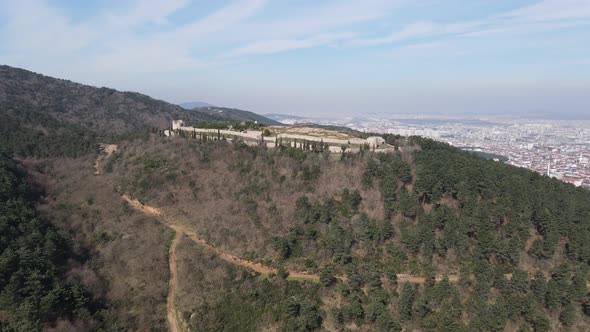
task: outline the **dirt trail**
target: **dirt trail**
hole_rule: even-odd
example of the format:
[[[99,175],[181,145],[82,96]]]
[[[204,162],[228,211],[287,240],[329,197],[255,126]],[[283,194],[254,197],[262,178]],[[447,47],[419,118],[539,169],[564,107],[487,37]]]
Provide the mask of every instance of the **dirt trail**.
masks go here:
[[[100,162],[105,158],[109,156],[118,149],[117,145],[113,144],[100,144],[99,147],[99,154],[95,162],[95,163],[94,167],[95,171],[94,175],[99,175],[101,174],[100,169]],[[106,156],[103,155],[103,153],[106,153]]]
[[[420,277],[408,274],[397,274],[397,281],[399,282],[420,283],[425,283],[426,279],[425,277]],[[440,282],[438,281],[442,281],[445,277],[451,282],[455,283],[459,281],[459,276],[455,275],[447,275],[449,276],[442,275],[438,275],[436,276],[435,277],[435,281]]]
[[[254,262],[246,260],[234,255],[224,252],[208,243],[202,238],[198,236],[195,232],[177,224],[170,223],[170,221],[166,220],[168,225],[174,229],[178,233],[184,234],[192,240],[213,252],[222,259],[226,261],[255,271],[267,275],[271,273],[277,273],[277,268],[270,267]],[[319,275],[315,275],[299,271],[289,271],[289,276],[293,278],[312,280],[319,280]],[[152,213],[147,211],[157,211],[158,215],[162,215],[158,209],[143,205],[140,210],[150,213]]]
[[[169,250],[169,266],[170,272],[169,285],[169,289],[167,299],[167,318],[169,330],[171,332],[179,332],[181,331],[179,323],[177,317],[175,307],[175,292],[177,281],[176,251],[176,248],[181,234],[177,232],[175,234]]]
[[[200,237],[193,231],[177,223],[173,220],[164,215],[160,209],[143,204],[137,200],[131,198],[127,195],[123,194],[121,198],[130,204],[134,208],[147,214],[159,216],[163,217],[166,225],[174,229],[177,233],[177,238],[180,234],[184,234],[192,240],[218,255],[222,259],[233,264],[242,266],[263,274],[277,273],[277,269],[272,267],[265,266],[261,264],[243,259],[231,254],[222,251],[216,247],[210,244]],[[288,271],[290,278],[309,280],[319,280],[320,276],[302,271]],[[426,278],[405,274],[397,274],[398,282],[424,283]],[[454,274],[447,276],[450,282],[457,282],[460,278]],[[434,280],[441,281],[445,276],[439,274]],[[345,275],[339,275],[335,277],[342,280],[347,280]]]
[[[144,213],[154,215],[161,216],[162,212],[157,208],[156,208],[143,204],[136,199],[134,199],[123,193],[120,197],[134,208]],[[170,227],[174,228],[172,223],[172,225],[169,224]]]
[[[138,200],[131,197],[117,190],[121,194],[121,198],[125,201],[132,207],[144,213],[160,217],[159,219],[164,221],[164,224],[173,229],[176,233],[174,241],[170,249],[169,255],[170,275],[170,284],[167,304],[168,310],[168,321],[171,331],[179,331],[174,308],[174,292],[176,284],[176,266],[175,255],[176,241],[183,234],[192,240],[218,255],[222,259],[228,262],[250,269],[259,273],[267,275],[271,273],[277,273],[277,269],[272,267],[265,266],[259,263],[246,260],[225,252],[210,244],[191,230],[178,223],[173,219],[168,217],[159,209],[142,203]],[[295,279],[316,281],[320,279],[319,275],[308,273],[304,271],[292,271],[288,271],[290,277]],[[405,274],[397,274],[398,282],[424,283],[426,278]],[[107,157],[117,150],[117,146],[103,144],[101,147],[101,152],[106,152]],[[103,156],[99,154],[95,163],[96,175],[100,175],[99,162]],[[457,282],[460,278],[454,274],[446,277],[452,282]],[[347,275],[338,275],[335,277],[346,282]],[[438,274],[435,281],[441,281],[444,276]],[[106,180],[111,185],[115,186],[111,181]]]

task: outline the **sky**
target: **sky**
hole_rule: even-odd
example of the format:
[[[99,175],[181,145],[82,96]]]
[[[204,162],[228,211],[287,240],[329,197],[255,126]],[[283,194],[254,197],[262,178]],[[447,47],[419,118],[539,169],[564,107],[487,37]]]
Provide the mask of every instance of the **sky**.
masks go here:
[[[200,1],[180,0],[87,0],[0,0],[0,63],[82,83],[144,93],[171,102],[204,101],[212,104],[249,110],[259,113],[277,113],[310,116],[359,116],[373,113],[452,116],[499,114],[523,115],[546,114],[553,117],[590,118],[590,0],[288,0],[279,1],[261,0]]]

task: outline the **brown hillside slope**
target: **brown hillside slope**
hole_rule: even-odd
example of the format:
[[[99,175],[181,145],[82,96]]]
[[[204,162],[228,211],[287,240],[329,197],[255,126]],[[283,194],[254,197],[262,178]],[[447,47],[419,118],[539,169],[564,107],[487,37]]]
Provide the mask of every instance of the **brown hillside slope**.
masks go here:
[[[212,120],[214,117],[201,113],[187,111],[178,106],[134,92],[123,92],[107,88],[99,88],[69,81],[50,77],[17,68],[1,65],[0,70],[0,116],[21,121],[21,125],[33,127],[43,127],[44,123],[36,123],[36,117],[46,116],[57,121],[83,127],[94,132],[99,136],[106,137],[146,127],[167,128],[173,119],[183,119],[188,121],[205,120]]]
[[[168,293],[168,263],[166,256],[168,237],[168,229],[154,218],[134,211],[128,204],[123,204],[119,194],[113,191],[111,186],[106,186],[102,177],[93,175],[94,158],[73,159],[59,158],[54,160],[29,161],[32,174],[46,189],[46,199],[39,207],[40,212],[61,229],[73,235],[76,243],[80,243],[85,248],[89,248],[87,263],[83,266],[76,266],[68,276],[75,280],[79,280],[94,293],[104,297],[110,305],[109,314],[116,318],[119,325],[130,331],[146,331],[151,329],[166,330],[166,297]]]

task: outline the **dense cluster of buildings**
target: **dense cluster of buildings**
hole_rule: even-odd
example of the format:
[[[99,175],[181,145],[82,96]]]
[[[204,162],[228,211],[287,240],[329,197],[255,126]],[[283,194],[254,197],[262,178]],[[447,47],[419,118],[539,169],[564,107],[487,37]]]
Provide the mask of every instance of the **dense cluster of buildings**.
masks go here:
[[[360,131],[398,134],[405,136],[422,136],[445,142],[464,149],[496,155],[511,165],[528,168],[542,174],[557,178],[578,186],[590,187],[590,121],[522,120],[524,119],[496,120],[450,119],[397,119],[375,116],[361,119],[320,120],[321,124],[346,126]]]
[[[590,128],[589,123],[560,121],[540,121],[532,123],[508,123],[477,128],[472,126],[469,131],[450,132],[444,135],[441,140],[456,146],[499,155],[507,157],[509,164],[530,169],[542,174],[560,179],[578,186],[590,187]]]

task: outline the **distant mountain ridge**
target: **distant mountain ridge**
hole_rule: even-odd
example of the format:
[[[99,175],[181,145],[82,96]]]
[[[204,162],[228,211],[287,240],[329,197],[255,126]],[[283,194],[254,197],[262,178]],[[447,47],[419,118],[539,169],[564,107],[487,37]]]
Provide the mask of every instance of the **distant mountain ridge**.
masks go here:
[[[290,115],[280,114],[271,113],[267,114],[264,114],[264,116],[277,121],[290,120],[307,120],[307,118],[300,116]]]
[[[194,124],[200,121],[217,121],[222,120],[255,121],[267,124],[279,124],[271,120],[250,112],[221,108],[198,108],[193,111],[186,110],[179,106],[135,92],[124,92],[104,87],[100,88],[42,75],[27,70],[1,65],[0,70],[0,150],[16,156],[51,156],[59,155],[76,156],[94,151],[99,142],[107,142],[144,133],[152,128],[164,129],[169,127],[172,120],[181,119],[187,123]]]
[[[188,110],[198,107],[213,107],[215,106],[206,102],[198,101],[193,101],[191,102],[186,102],[178,104],[181,107]]]
[[[247,121],[256,121],[259,123],[266,125],[283,125],[282,123],[261,115],[248,111],[233,108],[229,108],[212,106],[213,107],[197,107],[192,109],[192,111],[207,115],[216,117],[224,120]]]
[[[89,130],[95,131],[99,134],[120,134],[130,130],[146,127],[165,127],[174,119],[181,118],[188,121],[211,120],[208,116],[187,112],[180,107],[136,92],[123,92],[103,87],[99,88],[73,82],[68,80],[53,78],[21,69],[4,66],[0,66],[0,107],[3,118],[11,111],[17,111],[14,116],[22,116],[25,111],[34,114],[41,113],[58,121],[78,125]],[[29,125],[36,119],[28,119],[22,125]]]

